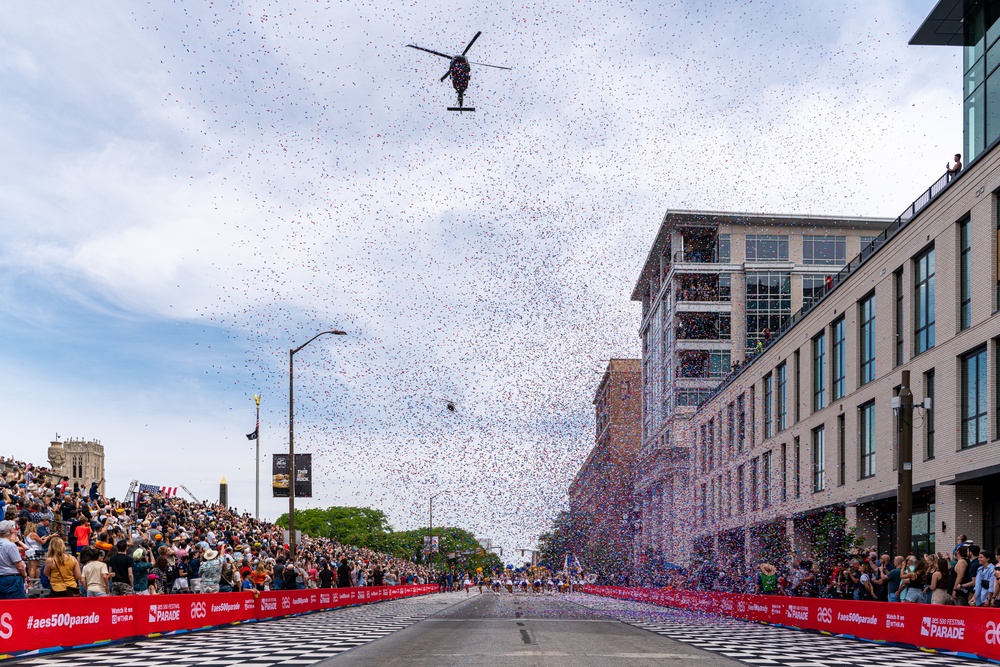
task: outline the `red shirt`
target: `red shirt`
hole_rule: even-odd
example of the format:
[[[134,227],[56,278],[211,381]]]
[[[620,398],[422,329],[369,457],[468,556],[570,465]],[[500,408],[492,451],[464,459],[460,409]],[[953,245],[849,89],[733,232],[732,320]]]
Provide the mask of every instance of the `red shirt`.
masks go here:
[[[81,524],[75,529],[74,534],[76,538],[77,547],[90,546],[90,541],[91,529],[89,524]]]

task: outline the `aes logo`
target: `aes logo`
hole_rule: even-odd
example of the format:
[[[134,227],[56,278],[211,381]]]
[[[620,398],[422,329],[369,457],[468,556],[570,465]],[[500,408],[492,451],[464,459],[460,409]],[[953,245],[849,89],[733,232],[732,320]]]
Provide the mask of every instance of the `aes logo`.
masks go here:
[[[13,628],[11,624],[12,616],[10,613],[3,613],[0,617],[0,639],[9,639],[13,633]]]
[[[207,608],[205,602],[192,602],[190,610],[190,615],[192,619],[202,619],[206,618],[207,614]]]
[[[833,618],[832,609],[823,607],[820,607],[817,612],[817,621],[824,623],[829,624],[833,622]]]
[[[986,625],[985,639],[988,644],[993,645],[1000,644],[1000,624],[990,620]],[[2,632],[0,632],[0,637],[4,636]],[[3,618],[0,618],[0,622],[2,622]]]

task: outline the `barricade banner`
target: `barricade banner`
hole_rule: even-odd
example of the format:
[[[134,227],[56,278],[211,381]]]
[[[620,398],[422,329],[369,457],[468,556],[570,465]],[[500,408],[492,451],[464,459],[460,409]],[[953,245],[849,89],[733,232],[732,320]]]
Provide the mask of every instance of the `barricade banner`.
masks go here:
[[[309,589],[294,591],[173,595],[7,600],[0,607],[0,659],[26,652],[76,647],[258,620],[431,593],[438,590],[437,584],[338,589]]]
[[[890,642],[943,651],[957,652],[1000,661],[1000,610],[993,608],[980,608],[908,603],[861,602],[849,600],[699,592],[662,589],[647,589],[604,586],[584,586],[584,592],[604,596],[645,602],[681,609],[855,637],[869,640]]]

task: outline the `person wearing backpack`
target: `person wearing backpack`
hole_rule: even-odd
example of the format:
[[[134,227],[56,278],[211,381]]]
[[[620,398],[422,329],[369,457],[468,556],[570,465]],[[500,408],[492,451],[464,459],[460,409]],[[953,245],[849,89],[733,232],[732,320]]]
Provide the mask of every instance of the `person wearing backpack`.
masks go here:
[[[778,591],[778,579],[777,572],[774,566],[766,562],[762,562],[759,567],[760,571],[757,577],[757,594],[775,595]]]

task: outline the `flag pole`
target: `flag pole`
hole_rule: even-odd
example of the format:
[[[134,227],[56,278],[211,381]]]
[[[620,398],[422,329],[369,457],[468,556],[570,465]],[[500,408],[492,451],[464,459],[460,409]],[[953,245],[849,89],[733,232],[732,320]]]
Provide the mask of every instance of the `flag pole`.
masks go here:
[[[259,521],[260,469],[260,456],[259,452],[260,448],[259,419],[261,394],[254,394],[254,398],[256,406],[256,422],[255,431],[257,435],[256,439],[256,468],[255,501],[255,519]]]

